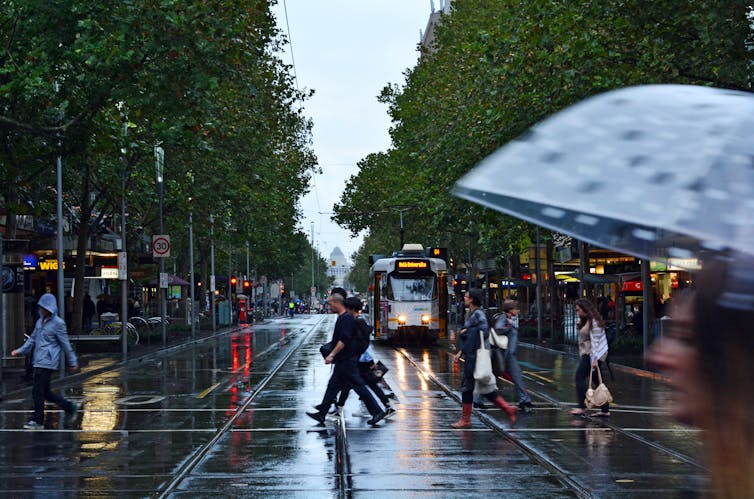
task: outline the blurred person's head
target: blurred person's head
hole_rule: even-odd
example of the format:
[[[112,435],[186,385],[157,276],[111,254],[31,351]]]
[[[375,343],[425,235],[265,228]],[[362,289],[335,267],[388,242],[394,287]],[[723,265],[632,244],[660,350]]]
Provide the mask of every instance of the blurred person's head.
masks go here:
[[[754,258],[738,256],[732,259],[718,257],[704,262],[704,268],[695,281],[696,291],[674,296],[670,316],[672,321],[669,333],[653,345],[648,359],[666,374],[673,396],[672,415],[679,420],[702,428],[714,487],[719,497],[754,497],[754,390],[750,387],[754,376],[754,335],[751,328],[754,323]]]
[[[579,329],[583,328],[586,323],[590,320],[600,327],[604,326],[604,322],[599,312],[594,304],[589,300],[585,298],[581,298],[575,301],[575,308],[580,320],[578,324]]]
[[[354,316],[358,316],[361,311],[363,307],[361,300],[355,297],[349,297],[344,301],[344,305],[347,311]]]
[[[472,288],[467,291],[464,297],[464,302],[467,307],[472,307],[472,306],[477,308],[482,306],[482,300],[483,296],[481,290],[477,288]]]
[[[516,300],[505,300],[502,305],[502,311],[510,316],[517,316],[520,311],[520,306]]]
[[[332,311],[338,314],[340,314],[346,310],[344,305],[345,299],[340,293],[331,293],[327,300],[327,304]]]

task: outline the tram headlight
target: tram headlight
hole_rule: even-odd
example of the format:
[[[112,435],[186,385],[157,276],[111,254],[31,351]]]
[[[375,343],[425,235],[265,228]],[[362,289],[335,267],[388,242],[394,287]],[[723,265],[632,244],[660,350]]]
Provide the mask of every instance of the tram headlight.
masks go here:
[[[421,317],[422,324],[427,325],[430,323],[430,315],[428,314],[422,314]]]
[[[399,314],[397,318],[399,326],[400,325],[405,325],[407,321],[407,316],[404,314]]]

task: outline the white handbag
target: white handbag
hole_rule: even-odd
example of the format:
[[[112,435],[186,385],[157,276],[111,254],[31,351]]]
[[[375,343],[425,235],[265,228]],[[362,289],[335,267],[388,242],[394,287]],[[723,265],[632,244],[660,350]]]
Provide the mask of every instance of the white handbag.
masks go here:
[[[490,333],[490,340],[491,344],[492,344],[498,348],[506,350],[508,346],[508,336],[501,334],[497,334],[494,328],[491,327],[489,331]]]
[[[474,370],[474,379],[482,381],[486,383],[494,380],[494,375],[492,369],[492,365],[490,351],[485,348],[485,343],[482,330],[479,331],[480,337],[480,347],[476,352],[476,358]]]
[[[613,402],[612,396],[608,388],[603,382],[600,369],[597,367],[599,385],[595,388],[592,388],[592,373],[595,369],[590,372],[589,381],[589,386],[586,392],[585,400],[584,402],[587,408],[591,408],[600,407],[607,403]]]

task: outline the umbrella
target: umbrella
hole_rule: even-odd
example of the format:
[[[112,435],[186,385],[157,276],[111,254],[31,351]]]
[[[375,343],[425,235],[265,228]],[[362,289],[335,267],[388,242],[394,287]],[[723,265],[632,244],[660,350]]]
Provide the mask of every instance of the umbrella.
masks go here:
[[[689,258],[704,250],[734,249],[754,253],[754,165],[754,94],[704,87],[677,85],[646,85],[608,92],[574,105],[534,126],[525,135],[495,151],[455,184],[453,193],[457,196],[597,245],[651,259]]]

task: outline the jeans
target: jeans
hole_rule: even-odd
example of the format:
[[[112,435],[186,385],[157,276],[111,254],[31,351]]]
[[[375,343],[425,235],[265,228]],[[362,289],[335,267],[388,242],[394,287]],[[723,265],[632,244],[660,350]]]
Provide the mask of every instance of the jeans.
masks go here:
[[[524,386],[521,370],[515,355],[517,349],[518,333],[517,329],[513,328],[508,335],[508,347],[505,354],[505,362],[516,390],[518,398],[520,404],[527,404],[531,403],[531,399]]]
[[[44,407],[45,399],[53,402],[67,412],[71,412],[74,408],[72,403],[60,395],[52,392],[50,385],[52,374],[56,371],[49,369],[36,367],[34,371],[33,391],[34,413],[33,420],[42,425],[44,424]]]

